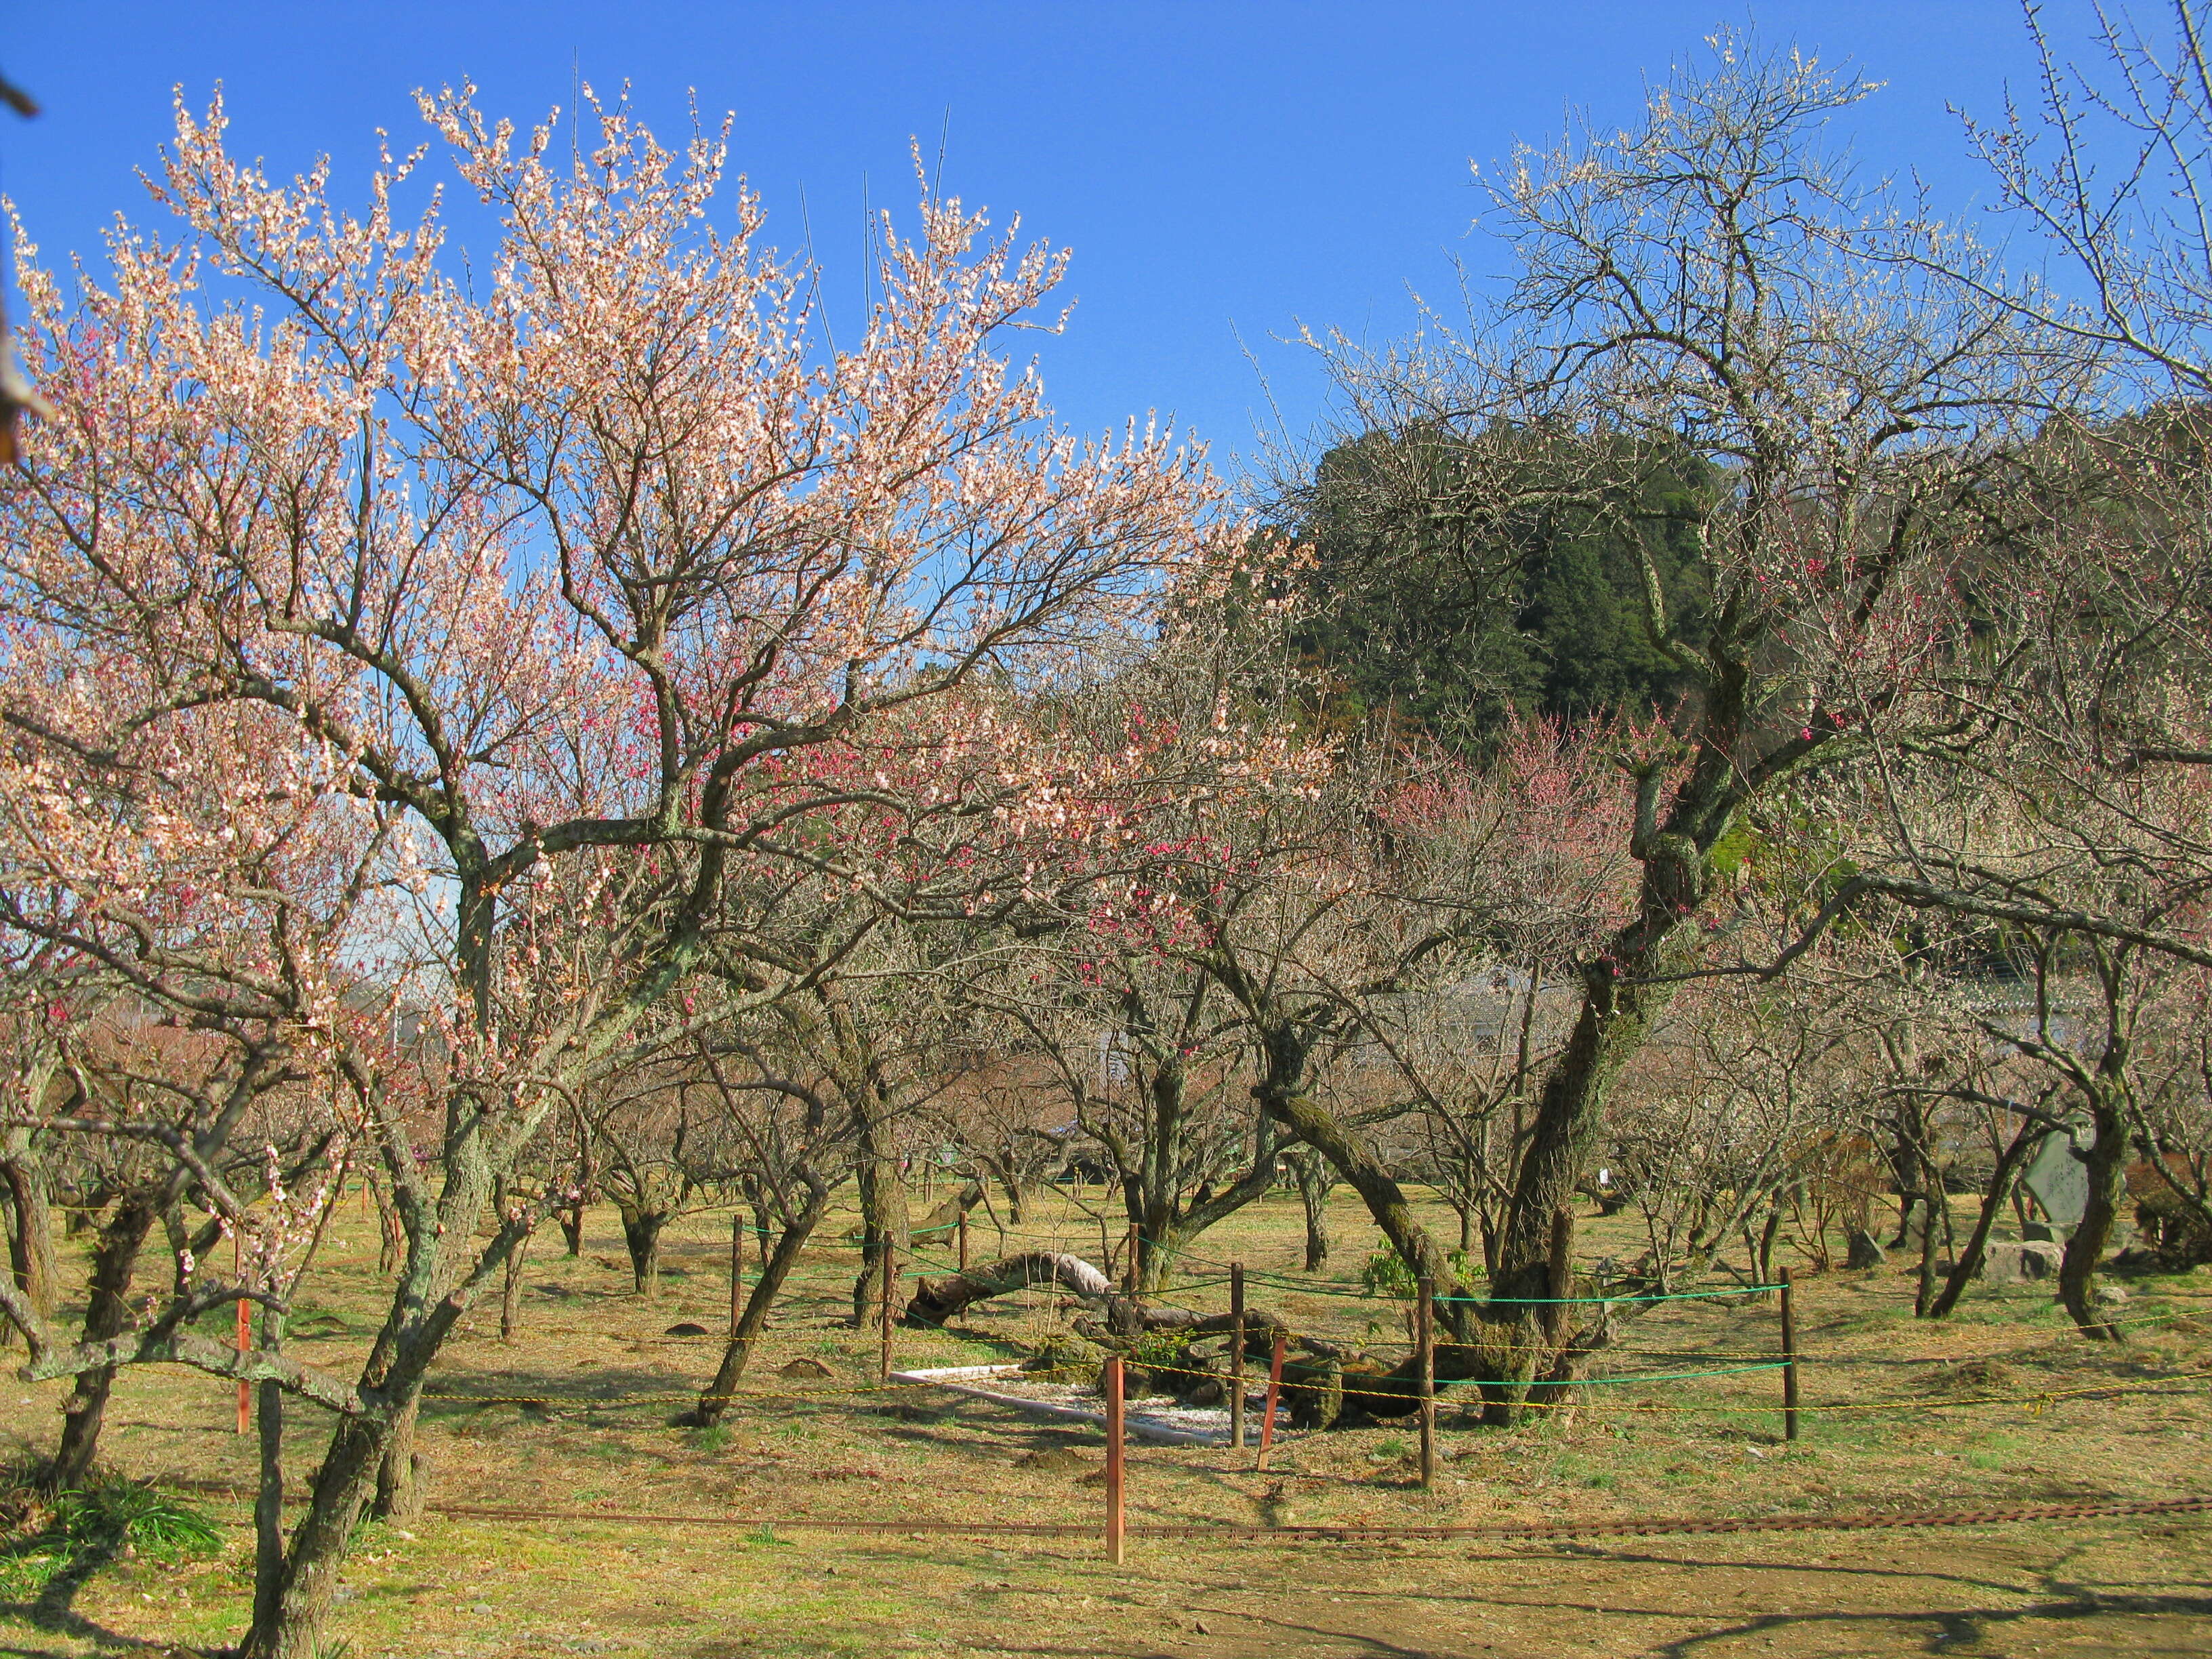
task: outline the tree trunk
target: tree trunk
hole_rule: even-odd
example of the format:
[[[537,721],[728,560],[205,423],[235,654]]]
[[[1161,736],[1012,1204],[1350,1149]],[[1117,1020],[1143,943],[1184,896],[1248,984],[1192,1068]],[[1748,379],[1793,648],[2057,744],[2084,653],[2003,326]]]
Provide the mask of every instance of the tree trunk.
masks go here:
[[[1782,1223],[1781,1212],[1778,1205],[1770,1209],[1759,1235],[1756,1249],[1755,1272],[1759,1284],[1771,1285],[1776,1282],[1774,1263],[1775,1248]]]
[[[127,1194],[101,1231],[94,1261],[82,1339],[88,1343],[104,1341],[121,1334],[131,1324],[129,1293],[139,1255],[155,1220],[155,1204],[144,1192]],[[114,1383],[116,1367],[103,1367],[77,1374],[71,1395],[64,1401],[63,1426],[48,1480],[52,1491],[82,1489],[93,1471],[106,1407]]]
[[[397,1204],[382,1181],[373,1170],[368,1176],[369,1188],[377,1213],[380,1230],[380,1249],[378,1271],[380,1275],[389,1275],[397,1271],[404,1241],[404,1228]]]
[[[1964,1250],[1959,1254],[1945,1285],[1928,1310],[1929,1318],[1944,1318],[1954,1310],[1969,1281],[1979,1273],[1994,1224],[2014,1184],[2015,1171],[2045,1131],[2041,1120],[2023,1118],[2021,1126],[1999,1157],[1982,1201],[1976,1225]]]
[[[411,1400],[394,1418],[378,1464],[372,1513],[376,1518],[395,1522],[411,1522],[422,1514],[427,1498],[426,1462],[416,1449],[416,1425],[420,1402]]]
[[[2128,1134],[2119,1108],[2101,1096],[2092,1103],[2091,1116],[2095,1139],[2085,1158],[2088,1191],[2082,1219],[2066,1240],[2059,1274],[2059,1297],[2082,1334],[2093,1340],[2122,1341],[2121,1331],[2096,1311],[2094,1301],[2095,1272],[2115,1230],[2124,1197]]]
[[[981,1181],[971,1178],[963,1182],[952,1194],[927,1213],[922,1225],[912,1230],[915,1236],[928,1236],[933,1237],[953,1227],[966,1212],[981,1201],[984,1196],[984,1187]]]
[[[1072,1255],[1056,1252],[1030,1252],[975,1268],[945,1279],[922,1282],[908,1305],[908,1316],[910,1321],[939,1327],[972,1304],[1037,1285],[1055,1284],[1079,1296],[1106,1302],[1113,1297],[1113,1283],[1102,1269]]]
[[[1319,1273],[1327,1266],[1330,1247],[1327,1224],[1327,1203],[1334,1182],[1327,1160],[1309,1151],[1292,1157],[1291,1164],[1305,1216],[1304,1272]],[[1462,1211],[1462,1239],[1464,1239],[1468,1212]]]
[[[6,1182],[13,1217],[9,1238],[9,1267],[15,1285],[36,1314],[51,1319],[59,1300],[59,1273],[52,1236],[50,1200],[44,1164],[27,1127],[9,1127],[0,1140],[0,1180]]]
[[[1604,960],[1584,965],[1585,997],[1573,1032],[1543,1085],[1500,1240],[1498,1267],[1492,1281],[1492,1307],[1486,1310],[1501,1386],[1486,1389],[1485,1421],[1498,1427],[1519,1422],[1528,1388],[1547,1349],[1538,1299],[1547,1295],[1553,1216],[1572,1203],[1601,1125],[1605,1092],[1615,1073],[1641,1047],[1670,992],[1666,983],[1636,984],[1628,978],[1659,963],[1656,941],[1623,967]],[[1654,864],[1647,861],[1645,886],[1652,887]]]
[[[1263,1080],[1257,1091],[1264,1110],[1296,1136],[1326,1158],[1359,1194],[1380,1230],[1417,1277],[1430,1277],[1439,1289],[1438,1316],[1460,1342],[1470,1341],[1474,1322],[1449,1257],[1419,1221],[1399,1184],[1379,1161],[1303,1088],[1287,1085],[1279,1074]],[[1455,1292],[1452,1300],[1443,1301],[1442,1296]]]
[[[572,1259],[580,1258],[584,1231],[586,1206],[580,1199],[562,1208],[559,1213],[559,1224],[563,1236],[567,1256]]]
[[[1931,1168],[1923,1167],[1920,1203],[1922,1228],[1920,1252],[1917,1269],[1915,1317],[1924,1317],[1935,1302],[1939,1228],[1936,1206],[1940,1198],[1948,1210],[1948,1197],[1941,1193],[1940,1180]]]
[[[523,1269],[531,1236],[526,1233],[514,1246],[506,1263],[501,1308],[500,1334],[502,1344],[512,1344],[518,1322]]]
[[[257,1388],[259,1475],[254,1512],[255,1540],[255,1585],[253,1625],[257,1630],[272,1627],[276,1620],[284,1583],[283,1491],[282,1457],[283,1397],[280,1384],[265,1381]],[[275,1311],[264,1309],[261,1316],[263,1347],[273,1350],[281,1345],[282,1319]]]
[[[347,1419],[337,1428],[312,1488],[307,1509],[293,1534],[280,1578],[264,1613],[257,1604],[257,1620],[240,1652],[240,1659],[318,1659],[325,1650],[320,1638],[355,1525],[391,1444],[394,1418],[379,1413]],[[411,1413],[419,1377],[409,1389],[404,1409]]]
[[[714,1425],[727,1409],[741,1380],[754,1343],[785,1283],[821,1218],[823,1207],[818,1204],[810,1206],[778,1235],[776,1243],[759,1271],[714,1377],[695,1409],[693,1419],[701,1427]]]
[[[878,1316],[884,1291],[884,1275],[887,1251],[903,1260],[910,1244],[908,1214],[904,1188],[896,1153],[888,1104],[877,1100],[861,1128],[858,1184],[863,1218],[862,1265],[853,1291],[854,1316],[857,1325],[866,1328]]]
[[[671,1217],[668,1212],[635,1208],[625,1202],[619,1206],[627,1250],[632,1265],[635,1292],[642,1298],[649,1300],[655,1295],[659,1268],[659,1254],[662,1231]]]

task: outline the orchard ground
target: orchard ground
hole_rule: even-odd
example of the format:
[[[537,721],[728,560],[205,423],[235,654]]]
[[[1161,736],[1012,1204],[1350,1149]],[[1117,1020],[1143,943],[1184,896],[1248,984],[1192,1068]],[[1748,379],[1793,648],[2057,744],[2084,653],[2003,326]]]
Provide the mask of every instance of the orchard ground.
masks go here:
[[[673,1324],[726,1328],[729,1212],[702,1212],[671,1226],[657,1297],[635,1295],[613,1209],[599,1207],[575,1260],[550,1229],[533,1243],[516,1341],[500,1342],[495,1301],[445,1352],[422,1414],[432,1510],[409,1528],[367,1524],[345,1574],[331,1650],[373,1656],[1029,1656],[2156,1655],[2212,1651],[2212,1516],[2084,1519],[1967,1528],[1474,1541],[1132,1537],[1126,1567],[1109,1567],[1097,1537],[806,1530],[800,1520],[1099,1522],[1102,1437],[920,1388],[876,1389],[877,1335],[849,1323],[854,1250],[837,1219],[811,1249],[725,1424],[706,1431],[673,1424],[720,1355],[720,1338],[665,1335]],[[1763,1297],[1674,1302],[1635,1322],[1614,1360],[1577,1408],[1525,1431],[1484,1431],[1445,1410],[1436,1490],[1419,1488],[1411,1425],[1288,1437],[1264,1474],[1229,1448],[1132,1446],[1131,1523],[1362,1527],[1895,1512],[2201,1495],[2211,1448],[2212,1274],[2125,1277],[2124,1346],[2081,1340],[2040,1285],[1977,1286],[1948,1322],[1914,1322],[1903,1270],[1802,1276],[1797,1296],[1807,1411],[1799,1442],[1783,1442],[1778,1372],[1729,1370],[1773,1353],[1778,1310]],[[179,1565],[125,1558],[53,1582],[36,1601],[0,1607],[0,1655],[210,1651],[243,1632],[248,1610],[254,1440],[237,1435],[231,1387],[180,1368],[145,1368],[121,1380],[103,1449],[115,1473],[175,1490],[223,1524],[225,1546]],[[1255,1276],[1250,1300],[1305,1330],[1388,1349],[1405,1340],[1401,1304],[1356,1293],[1374,1232],[1346,1194],[1332,1206],[1336,1252],[1324,1273],[1302,1273],[1302,1213],[1285,1192],[1204,1236],[1164,1300],[1208,1310],[1226,1304],[1216,1264],[1239,1257]],[[373,1227],[350,1201],[292,1323],[301,1357],[343,1371],[357,1360],[380,1313]],[[1042,1292],[973,1310],[953,1333],[896,1333],[902,1367],[1000,1360],[1065,1325],[1066,1305]],[[7,1383],[5,1452],[20,1460],[50,1445],[64,1385]],[[1048,1194],[1010,1243],[1101,1254],[1098,1222]],[[294,1406],[287,1462],[295,1481],[311,1473],[328,1424],[320,1410]],[[1628,1215],[1582,1221],[1579,1255],[1635,1253],[1636,1224]],[[527,1520],[440,1513],[443,1505],[524,1507]],[[988,1261],[1000,1241],[978,1212],[971,1248]],[[780,1376],[799,1358],[821,1361],[829,1378]]]

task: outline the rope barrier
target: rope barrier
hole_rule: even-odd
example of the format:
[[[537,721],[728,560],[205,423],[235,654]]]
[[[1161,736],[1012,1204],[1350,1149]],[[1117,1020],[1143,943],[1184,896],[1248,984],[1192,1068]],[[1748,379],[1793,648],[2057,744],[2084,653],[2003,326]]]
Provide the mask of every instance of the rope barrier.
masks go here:
[[[1868,1530],[1978,1525],[2101,1517],[2186,1516],[2212,1511],[2212,1497],[2175,1499],[2125,1500],[1879,1515],[1674,1517],[1601,1517],[1551,1522],[1427,1527],[1352,1523],[1243,1527],[1234,1523],[1130,1523],[1126,1531],[1134,1537],[1338,1542],[1409,1538],[1437,1541],[1530,1540],[1772,1531]],[[565,1524],[600,1520],[634,1524],[696,1524],[771,1534],[777,1529],[925,1534],[963,1534],[1095,1538],[1099,1529],[1095,1522],[1027,1522],[773,1517],[665,1516],[650,1513],[574,1511],[552,1513],[501,1506],[431,1504],[432,1511],[462,1518],[556,1521]]]
[[[2196,1393],[2169,1385],[2212,1378],[2212,1365],[2143,1382],[2089,1383],[2065,1389],[1951,1399],[1929,1398],[1875,1401],[1803,1402],[1797,1409],[1810,1412],[1953,1409],[1969,1406],[2025,1405],[2040,1408],[2066,1400],[2096,1395]],[[546,1405],[587,1410],[700,1399],[712,1386],[704,1383],[689,1389],[592,1397],[499,1394],[468,1395],[424,1392],[423,1403]],[[1660,1382],[1781,1370],[1787,1362],[1771,1361],[1762,1364],[1707,1370],[1568,1379],[1437,1379],[1437,1386],[1527,1388],[1548,1391],[1578,1387]],[[731,1403],[780,1401],[823,1402],[842,1398],[938,1388],[933,1379],[894,1382],[831,1384],[815,1389],[738,1390],[728,1396]],[[1625,1408],[1639,1413],[1774,1414],[1781,1406],[1694,1402],[1638,1402]],[[1135,1366],[1149,1374],[1188,1376],[1225,1383],[1220,1373],[1139,1361]],[[1089,1370],[1085,1364],[1021,1372],[1007,1381],[1051,1382]],[[1524,1402],[1530,1409],[1558,1409],[1570,1401],[1534,1400]],[[1343,1380],[1349,1393],[1358,1394],[1360,1382],[1376,1380],[1356,1374]],[[1316,1383],[1292,1379],[1285,1389],[1310,1390]]]
[[[2182,1518],[2212,1512],[2212,1496],[2161,1499],[2094,1499],[2072,1503],[1881,1513],[1781,1514],[1752,1516],[1589,1516],[1544,1522],[1425,1526],[1353,1522],[1265,1526],[1223,1522],[1130,1523],[1127,1531],[1133,1537],[1290,1543],[1332,1543],[1389,1540],[1460,1542],[1780,1532],[1893,1530],[2107,1518]],[[927,1536],[964,1535],[1092,1539],[1098,1534],[1097,1522],[1014,1522],[902,1517],[754,1516],[608,1510],[538,1508],[433,1500],[424,1509],[440,1516],[571,1526],[594,1523],[745,1530],[767,1539],[781,1530]],[[180,1479],[164,1485],[245,1504],[252,1497],[228,1483]],[[308,1501],[304,1493],[287,1493],[285,1502],[296,1508]]]

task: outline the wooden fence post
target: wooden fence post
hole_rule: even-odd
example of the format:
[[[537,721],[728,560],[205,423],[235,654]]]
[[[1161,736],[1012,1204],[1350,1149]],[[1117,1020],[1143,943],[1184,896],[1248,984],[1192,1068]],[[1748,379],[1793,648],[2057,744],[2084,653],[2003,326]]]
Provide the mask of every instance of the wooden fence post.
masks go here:
[[[888,1383],[892,1371],[893,1325],[893,1309],[897,1264],[895,1247],[887,1238],[884,1242],[882,1261],[884,1276],[880,1312],[879,1381]]]
[[[964,1207],[957,1216],[957,1224],[958,1271],[963,1274],[968,1271],[969,1261],[969,1224]]]
[[[1231,1262],[1230,1288],[1232,1344],[1230,1355],[1230,1401],[1231,1443],[1233,1449],[1241,1449],[1245,1446],[1245,1304],[1243,1269],[1241,1262]]]
[[[1274,1420],[1279,1398],[1286,1344],[1285,1334],[1279,1329],[1274,1333],[1268,1385],[1266,1393],[1255,1468],[1263,1471],[1267,1468],[1273,1435]]]
[[[729,1306],[729,1326],[731,1340],[735,1340],[738,1333],[742,1314],[742,1281],[744,1244],[744,1212],[740,1209],[733,1212],[731,1241]]]
[[[1433,1488],[1435,1474],[1435,1442],[1434,1286],[1432,1279],[1424,1277],[1418,1280],[1417,1339],[1419,1396],[1419,1481],[1424,1491]]]
[[[1119,1566],[1124,1560],[1125,1415],[1123,1359],[1115,1355],[1106,1360],[1103,1380],[1106,1397],[1106,1549],[1109,1563]]]
[[[1139,1233],[1138,1224],[1133,1221],[1129,1224],[1126,1236],[1124,1273],[1126,1295],[1133,1298],[1137,1293],[1139,1284]]]
[[[1791,1272],[1786,1266],[1779,1272],[1781,1346],[1784,1363],[1784,1435],[1786,1442],[1794,1442],[1798,1437],[1799,1382],[1796,1349]]]

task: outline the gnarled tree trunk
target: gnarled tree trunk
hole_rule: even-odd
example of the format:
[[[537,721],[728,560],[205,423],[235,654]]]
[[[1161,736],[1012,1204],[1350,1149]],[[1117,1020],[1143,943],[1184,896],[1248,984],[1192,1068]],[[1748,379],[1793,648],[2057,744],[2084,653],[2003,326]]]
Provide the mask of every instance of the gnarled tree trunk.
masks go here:
[[[1288,1158],[1303,1205],[1305,1232],[1304,1271],[1314,1273],[1325,1268],[1331,1249],[1327,1224],[1327,1203],[1335,1180],[1328,1161],[1310,1150],[1292,1152]],[[1466,1215],[1462,1215],[1463,1247],[1466,1236]]]
[[[2119,1105],[2108,1096],[2101,1095],[2091,1101],[2090,1117],[2096,1139],[2083,1158],[2087,1176],[2087,1197],[2081,1223],[2067,1237],[2058,1275],[2059,1297],[2081,1331],[2092,1340],[2121,1341],[2120,1328],[2097,1311],[2094,1303],[2094,1274],[2116,1228],[2125,1194],[2125,1169],[2129,1138]]]
[[[105,1341],[123,1334],[131,1323],[129,1294],[139,1255],[155,1219],[154,1200],[143,1192],[127,1193],[102,1230],[94,1260],[82,1338],[87,1344]],[[54,1491],[81,1488],[92,1473],[106,1406],[117,1372],[112,1365],[77,1374],[70,1396],[64,1401],[63,1426],[48,1479]]]
[[[8,1240],[9,1267],[15,1283],[34,1312],[43,1318],[51,1318],[59,1302],[59,1273],[52,1237],[52,1209],[46,1170],[30,1128],[17,1125],[0,1133],[0,1180],[7,1186],[11,1222]]]
[[[618,1202],[625,1243],[632,1267],[635,1289],[641,1297],[650,1300],[656,1292],[659,1269],[659,1251],[662,1231],[672,1217],[672,1212],[641,1207],[623,1200]]]
[[[858,1184],[863,1218],[862,1264],[852,1292],[855,1323],[865,1327],[876,1318],[884,1293],[886,1261],[893,1256],[903,1261],[910,1247],[909,1220],[906,1194],[896,1154],[894,1127],[889,1102],[872,1100],[859,1136],[860,1159],[858,1169]]]
[[[714,1425],[726,1411],[742,1378],[754,1344],[805,1244],[819,1223],[823,1207],[818,1201],[806,1209],[781,1231],[750,1291],[715,1376],[691,1415],[700,1426]]]

